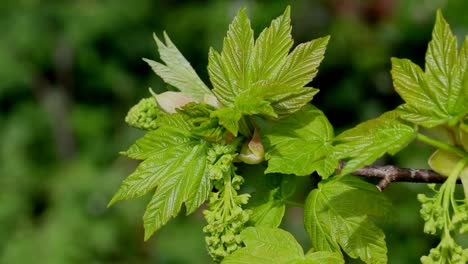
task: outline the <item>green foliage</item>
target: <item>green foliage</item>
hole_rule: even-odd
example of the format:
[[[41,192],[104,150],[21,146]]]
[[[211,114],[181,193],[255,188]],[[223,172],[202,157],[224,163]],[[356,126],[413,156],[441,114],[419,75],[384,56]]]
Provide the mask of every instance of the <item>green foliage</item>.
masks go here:
[[[366,121],[351,129],[345,131],[335,138],[337,142],[334,148],[333,153],[334,157],[340,160],[347,160],[347,163],[340,173],[341,175],[345,175],[366,165],[372,164],[376,160],[386,153],[394,155],[409,144],[415,137],[416,130],[412,127],[398,120],[398,113],[394,111],[383,114],[378,118]]]
[[[339,253],[322,251],[316,252],[311,251],[304,255],[303,249],[290,233],[278,228],[258,227],[248,227],[241,234],[242,240],[247,246],[226,257],[222,264],[255,264],[272,263],[276,264],[295,263],[307,264],[330,263],[344,263],[344,261]]]
[[[266,123],[261,126],[266,150],[266,160],[268,160],[268,167],[265,173],[276,173],[293,174],[303,176],[309,175],[315,171],[325,178],[332,174],[337,166],[338,161],[327,157],[332,151],[332,142],[334,135],[332,126],[322,112],[313,106],[305,106],[303,109],[291,115],[287,118],[274,122]]]
[[[466,37],[459,54],[457,48],[457,39],[452,33],[449,26],[443,17],[441,12],[438,10],[435,26],[426,56],[425,72],[423,72],[419,66],[406,59],[392,59],[392,75],[396,90],[407,103],[399,107],[402,118],[425,127],[433,127],[441,124],[448,123],[451,125],[458,123],[468,112],[467,106],[468,104],[468,75],[466,70],[468,59],[468,42]]]
[[[459,127],[463,126],[468,112],[468,80],[467,61],[468,48],[467,35],[459,53],[457,47],[457,38],[453,35],[449,26],[443,17],[442,13],[438,11],[431,42],[430,41],[426,55],[425,73],[418,66],[406,59],[392,59],[392,75],[396,90],[407,103],[398,108],[401,118],[418,125],[430,128],[440,125],[444,125],[447,131],[454,134],[449,144],[429,138],[424,135],[417,135],[419,139],[438,148],[430,158],[429,163],[432,169],[449,178],[442,185],[437,191],[434,185],[430,187],[437,193],[430,198],[423,194],[418,195],[418,199],[422,204],[421,215],[425,221],[424,232],[434,235],[440,235],[441,241],[437,247],[430,250],[429,255],[421,258],[422,263],[466,263],[468,259],[468,250],[460,247],[452,236],[453,232],[458,228],[462,234],[468,230],[468,196],[464,200],[458,201],[455,197],[456,181],[458,177],[465,179],[468,167],[465,168],[468,158],[468,154],[464,148],[463,136],[457,136]],[[468,187],[464,179],[463,184],[466,194],[468,195]]]
[[[318,250],[340,252],[340,248],[352,258],[359,258],[367,263],[387,263],[385,237],[384,232],[371,221],[372,218],[385,218],[390,204],[388,200],[378,192],[374,186],[350,177],[344,177],[337,180],[333,179],[327,182],[320,183],[318,188],[311,191],[306,200],[304,220],[306,229],[313,244],[314,248]]]
[[[149,64],[156,74],[160,76],[165,82],[175,87],[181,91],[197,100],[202,101],[206,95],[212,94],[208,87],[204,84],[190,65],[190,64],[183,56],[175,46],[164,31],[164,36],[165,44],[159,40],[155,34],[154,38],[158,47],[159,53],[162,60],[164,61],[165,65],[148,59],[143,59]]]
[[[387,263],[387,247],[383,231],[375,224],[375,220],[385,221],[389,216],[388,209],[390,202],[370,184],[349,176],[354,171],[372,163],[387,153],[394,155],[416,138],[438,148],[430,161],[431,168],[449,177],[433,198],[418,196],[424,204],[421,212],[426,223],[425,231],[432,234],[441,233],[441,244],[420,260],[426,263],[461,263],[466,261],[466,250],[457,245],[451,234],[456,228],[465,233],[468,219],[465,202],[454,198],[457,177],[464,179],[468,157],[465,146],[467,104],[466,43],[457,56],[456,40],[439,12],[427,55],[425,72],[408,60],[392,59],[392,75],[396,89],[406,103],[396,109],[345,131],[335,137],[333,127],[323,112],[308,103],[319,90],[305,86],[316,76],[330,37],[319,38],[299,45],[289,53],[292,44],[289,8],[255,39],[245,8],[241,9],[230,25],[220,53],[211,48],[208,57],[208,72],[213,90],[204,84],[164,32],[165,44],[155,37],[161,59],[165,64],[146,60],[160,77],[180,92],[170,91],[154,95],[156,101],[142,101],[129,113],[131,125],[150,130],[123,154],[142,161],[134,172],[124,181],[109,205],[119,200],[135,198],[154,190],[144,216],[145,241],[180,212],[184,203],[187,215],[192,213],[208,199],[208,209],[203,211],[207,224],[203,230],[208,251],[214,262],[231,263],[343,263],[346,258],[359,259],[366,263]],[[304,206],[304,223],[313,247],[306,255],[291,234],[277,227],[281,225],[287,205],[298,205],[293,199],[300,176],[308,176],[315,172],[322,178],[317,187],[310,189]],[[448,143],[418,133],[418,125],[430,128],[444,124],[452,138]],[[255,171],[252,185],[242,188],[244,177],[237,174],[238,168]],[[340,162],[346,165],[339,169]]]

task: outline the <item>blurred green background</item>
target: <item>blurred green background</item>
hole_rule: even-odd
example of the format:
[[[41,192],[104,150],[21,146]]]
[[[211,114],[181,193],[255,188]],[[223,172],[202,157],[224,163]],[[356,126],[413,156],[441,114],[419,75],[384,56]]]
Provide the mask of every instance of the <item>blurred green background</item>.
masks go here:
[[[441,8],[459,39],[468,32],[468,0],[386,0],[364,1],[353,0],[315,1],[240,1],[100,0],[50,1],[32,0],[0,0],[0,263],[11,264],[36,263],[40,264],[109,263],[211,263],[205,250],[201,228],[204,224],[200,211],[189,217],[178,217],[147,242],[143,242],[142,217],[147,198],[120,203],[107,210],[106,204],[123,179],[135,168],[136,163],[117,154],[143,133],[124,125],[125,112],[141,98],[149,96],[147,87],[161,92],[166,86],[140,58],[157,58],[156,47],[152,39],[152,32],[161,35],[164,29],[206,82],[207,51],[210,46],[220,49],[228,24],[241,6],[246,6],[257,34],[290,3],[292,10],[293,35],[296,44],[329,34],[333,36],[318,75],[312,84],[322,90],[312,102],[324,111],[339,131],[393,108],[402,102],[392,88],[390,73],[390,56],[407,57],[422,66],[437,8]],[[393,184],[384,192],[395,204],[395,219],[384,226],[388,240],[390,263],[418,263],[421,256],[437,243],[436,239],[423,233],[416,193],[427,191],[422,184]],[[403,166],[427,168],[425,161],[432,150],[418,144],[414,144],[397,156],[383,159],[381,163],[393,163]],[[283,227],[293,232],[305,246],[309,245],[303,228],[300,210],[292,208],[288,213]]]

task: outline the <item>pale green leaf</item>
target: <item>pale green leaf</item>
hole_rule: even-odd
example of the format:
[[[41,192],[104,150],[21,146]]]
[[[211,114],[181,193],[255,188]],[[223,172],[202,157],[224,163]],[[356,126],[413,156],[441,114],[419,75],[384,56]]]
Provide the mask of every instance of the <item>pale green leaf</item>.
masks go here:
[[[287,57],[278,73],[276,73],[272,80],[291,87],[303,87],[310,82],[316,75],[318,71],[318,67],[324,57],[325,50],[330,36],[319,38],[305,43],[299,44]]]
[[[345,131],[336,137],[337,144],[334,148],[334,156],[342,161],[344,159],[348,161],[340,174],[344,175],[349,173],[364,166],[372,163],[386,153],[393,155],[406,146],[415,138],[416,132],[414,128],[399,121],[397,113],[394,111],[386,113],[375,119],[369,120]]]
[[[289,51],[293,45],[293,41],[291,36],[290,13],[290,8],[287,7],[283,15],[272,21],[270,27],[264,29],[255,42],[252,72],[253,70],[253,82],[260,80],[267,80],[272,78],[282,65],[287,56]]]
[[[145,230],[145,240],[147,240],[161,227],[178,214],[181,209],[183,203],[185,203],[188,215],[196,209],[207,199],[212,186],[207,168],[206,154],[208,145],[205,143],[195,145],[191,144],[187,144],[174,153],[170,153],[161,160],[153,160],[153,166],[150,170],[158,175],[156,192],[148,204],[143,218]]]
[[[343,264],[345,263],[343,257],[340,253],[336,252],[324,251],[318,251],[316,252],[309,252],[306,254],[306,258],[305,260],[300,263],[302,264]]]
[[[165,64],[160,63],[149,59],[144,59],[151,67],[155,73],[163,79],[167,83],[175,87],[185,94],[190,96],[198,101],[203,101],[205,94],[212,95],[211,91],[198,76],[190,64],[184,57],[172,42],[166,33],[164,32],[165,45],[155,34],[154,36],[161,59]]]
[[[230,106],[234,103],[235,98],[241,91],[249,88],[251,81],[251,67],[252,55],[254,46],[253,31],[250,26],[250,22],[245,12],[245,8],[242,8],[234,19],[228,30],[227,35],[224,40],[222,53],[220,54],[210,49],[208,71],[214,88],[213,91],[219,101],[225,105]]]
[[[311,105],[307,105],[301,110],[291,115],[287,118],[281,119],[275,122],[264,122],[258,120],[261,125],[261,129],[262,141],[265,147],[265,157],[268,162],[268,167],[265,173],[271,173],[275,172],[287,174],[293,174],[303,176],[310,175],[313,171],[318,171],[322,176],[327,177],[330,171],[332,171],[337,167],[329,168],[333,165],[326,162],[328,156],[332,151],[331,142],[333,139],[333,128],[327,119],[321,111]]]
[[[320,183],[318,189],[312,190],[306,200],[304,212],[304,218],[305,226],[311,240],[313,248],[319,251],[330,251],[339,252],[339,247],[352,258],[359,258],[367,263],[387,263],[387,250],[384,238],[384,233],[376,226],[372,222],[369,217],[385,218],[388,217],[387,211],[390,204],[386,198],[373,186],[353,177],[343,177],[341,178],[335,178],[330,181]]]
[[[224,259],[222,263],[225,264],[263,264],[267,263],[276,264],[295,264],[304,259],[303,249],[291,234],[281,229],[276,228],[258,227],[248,227],[241,233],[241,237],[246,246],[236,251]]]

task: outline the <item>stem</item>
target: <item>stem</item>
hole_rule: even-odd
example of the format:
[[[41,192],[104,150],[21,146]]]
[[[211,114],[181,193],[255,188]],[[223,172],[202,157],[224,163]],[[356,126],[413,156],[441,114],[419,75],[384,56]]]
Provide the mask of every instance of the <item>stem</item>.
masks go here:
[[[468,153],[454,146],[440,141],[429,137],[424,135],[420,133],[417,134],[417,139],[430,145],[435,147],[449,151],[457,154],[463,157],[468,158]]]
[[[242,118],[241,116],[239,130],[240,130],[242,134],[248,138],[250,138],[252,136],[252,132],[250,130],[249,125],[248,125],[246,120],[244,116]]]

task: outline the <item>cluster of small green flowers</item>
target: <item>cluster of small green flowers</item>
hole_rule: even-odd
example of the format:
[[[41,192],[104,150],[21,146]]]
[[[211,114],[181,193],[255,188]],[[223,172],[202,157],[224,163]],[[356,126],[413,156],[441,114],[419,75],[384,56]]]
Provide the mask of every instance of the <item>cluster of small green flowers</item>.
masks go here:
[[[147,130],[153,130],[157,128],[156,121],[158,114],[162,111],[158,107],[156,102],[154,98],[150,97],[151,98],[145,98],[141,100],[134,106],[130,109],[125,119],[126,123],[136,128]]]
[[[431,249],[429,255],[421,257],[421,264],[432,264],[437,263],[444,264],[448,263],[453,264],[464,264],[468,263],[468,249],[464,249],[459,245],[455,241],[451,236],[444,236],[442,240],[439,245],[435,248]]]
[[[442,230],[444,228],[445,220],[444,216],[446,212],[445,211],[441,204],[436,202],[436,197],[430,198],[423,194],[418,194],[417,199],[422,203],[422,207],[420,213],[425,222],[424,228],[424,232],[430,234],[435,235],[438,230]]]
[[[238,194],[237,192],[245,179],[235,173],[235,168],[232,163],[237,155],[232,145],[227,145],[217,144],[209,151],[208,156],[210,176],[217,191],[211,192],[209,200],[209,209],[204,211],[204,215],[207,223],[203,230],[206,234],[205,241],[210,255],[215,262],[219,262],[225,257],[239,248],[243,245],[239,234],[243,229],[245,224],[249,219],[249,214],[247,210],[242,209],[242,205],[247,204],[250,194]]]

